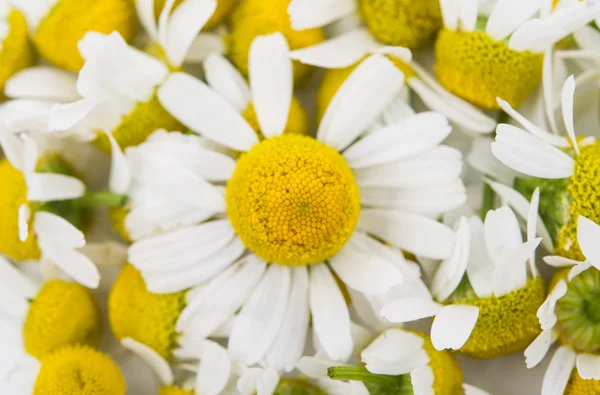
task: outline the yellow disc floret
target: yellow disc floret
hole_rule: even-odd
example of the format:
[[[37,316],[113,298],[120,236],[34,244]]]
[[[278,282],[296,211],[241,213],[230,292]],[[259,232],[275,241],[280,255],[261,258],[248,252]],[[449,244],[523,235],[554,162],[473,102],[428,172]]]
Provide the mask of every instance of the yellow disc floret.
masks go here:
[[[168,359],[176,345],[177,335],[175,327],[178,318],[185,305],[185,291],[171,294],[154,294],[149,292],[141,275],[133,266],[128,264],[122,270],[114,284],[109,296],[108,305],[109,309],[108,314],[112,331],[117,339],[129,337],[152,348],[164,358]]]
[[[309,131],[307,115],[300,101],[294,97],[291,103],[290,110],[286,127],[283,133],[286,134],[294,134],[307,135]],[[262,133],[255,111],[254,107],[251,102],[242,114],[244,118],[257,133],[261,141],[265,139]]]
[[[582,379],[575,368],[571,375],[570,379],[563,395],[596,395],[600,394],[600,381],[591,379],[587,380]]]
[[[119,368],[107,355],[88,347],[73,346],[61,349],[47,358],[42,365],[34,386],[33,395],[125,395],[126,391],[125,380]]]
[[[287,9],[291,0],[243,0],[239,6],[232,12],[230,20],[231,32],[227,39],[228,52],[233,62],[244,75],[248,76],[248,57],[251,44],[257,36],[280,32],[285,36],[291,50],[307,47],[322,42],[325,38],[322,29],[310,29],[298,31],[292,29]],[[296,81],[306,75],[311,67],[294,61],[294,74]]]
[[[7,159],[0,159],[0,179],[2,183],[2,193],[0,193],[0,216],[2,219],[0,222],[0,253],[16,260],[40,259],[40,252],[34,232],[29,232],[28,238],[23,242],[19,240],[18,233],[18,209],[23,204],[28,204],[26,199],[27,195],[27,190],[23,174],[18,170],[13,167]]]
[[[287,265],[304,265],[318,263],[331,257],[343,246],[353,232],[358,220],[360,208],[359,190],[351,170],[341,155],[335,150],[309,137],[290,134],[267,139],[258,144],[240,158],[234,173],[227,186],[226,195],[228,215],[235,230],[247,247],[268,262],[274,262]]]
[[[182,388],[175,386],[167,386],[159,389],[159,391],[158,395],[195,395],[195,392],[190,390],[186,390]]]
[[[490,359],[524,350],[541,332],[537,315],[537,311],[546,298],[546,288],[543,279],[539,277],[529,280],[524,287],[499,297],[493,296],[465,302],[455,301],[459,304],[463,303],[479,307],[479,317],[471,335],[465,345],[460,349],[461,353],[475,358]]]
[[[100,310],[94,297],[88,289],[74,282],[56,280],[45,283],[30,305],[24,325],[24,343],[26,351],[31,355],[41,360],[59,349],[68,345],[86,345],[96,347],[99,343],[102,332],[102,322]]]
[[[73,71],[79,71],[83,65],[84,61],[78,50],[78,43],[88,31],[94,31],[109,34],[116,30],[127,42],[133,41],[137,32],[137,16],[134,4],[131,0],[58,0],[56,4],[40,22],[34,35],[33,39],[42,57],[57,66]]]
[[[444,29],[440,33],[435,46],[436,61],[435,70],[438,80],[446,89],[481,108],[493,110],[498,109],[497,97],[507,101],[514,107],[520,106],[540,83],[542,78],[543,54],[538,54],[527,51],[522,52],[511,50],[506,43],[495,40],[483,32],[461,32]]]
[[[442,26],[442,16],[438,0],[359,0],[360,11],[366,24],[375,37],[387,45],[400,46],[416,49],[423,47],[432,39]]]
[[[147,102],[137,104],[133,111],[122,119],[120,124],[112,131],[112,134],[122,149],[131,146],[135,146],[146,140],[148,136],[158,129],[173,130],[180,130],[183,126],[168,112],[164,109],[155,96]],[[94,142],[98,148],[105,152],[110,153],[110,144],[104,133],[98,133],[98,137]]]
[[[3,92],[7,80],[16,73],[25,68],[32,66],[35,62],[35,56],[33,48],[29,38],[29,30],[24,16],[19,11],[12,9],[7,17],[8,27],[8,32],[1,44],[0,49],[0,92]]]
[[[434,375],[434,384],[433,386],[435,395],[463,395],[462,387],[463,383],[463,374],[459,364],[455,357],[448,351],[440,351],[436,350],[428,336],[419,332],[414,331],[416,334],[422,337],[425,341],[424,348],[430,358],[429,364],[433,371]]]

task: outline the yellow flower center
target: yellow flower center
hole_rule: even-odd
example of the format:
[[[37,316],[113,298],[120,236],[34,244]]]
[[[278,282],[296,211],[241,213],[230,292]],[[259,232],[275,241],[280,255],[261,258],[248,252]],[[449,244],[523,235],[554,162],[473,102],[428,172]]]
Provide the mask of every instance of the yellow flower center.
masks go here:
[[[387,45],[402,46],[414,49],[420,48],[428,43],[442,26],[442,16],[438,0],[359,0],[360,10],[366,24],[375,37]]]
[[[507,101],[514,107],[520,106],[540,83],[542,78],[543,54],[536,54],[529,51],[522,52],[511,50],[505,42],[496,41],[483,32],[461,32],[444,29],[439,34],[435,48],[436,59],[435,72],[440,83],[451,92],[482,108],[491,110],[500,109],[495,98],[499,97]]]
[[[234,173],[227,186],[226,195],[228,216],[235,230],[247,247],[266,261],[289,265],[308,265],[324,261],[339,251],[354,231],[360,213],[360,201],[359,190],[351,170],[341,155],[335,150],[309,137],[290,134],[268,139],[258,144],[240,158]]]
[[[159,389],[159,394],[157,395],[195,395],[195,392],[193,391],[186,390],[176,386],[167,386]]]
[[[472,333],[466,344],[460,349],[461,353],[475,358],[490,359],[524,350],[535,338],[541,331],[537,315],[537,311],[546,298],[546,288],[543,279],[539,278],[530,279],[524,287],[499,297],[494,296],[480,299],[471,291],[460,296],[456,295],[451,298],[452,303],[465,304],[476,306],[480,309],[478,320]]]
[[[33,65],[36,57],[31,43],[29,39],[29,32],[26,20],[21,13],[13,9],[8,16],[7,20],[9,25],[9,29],[8,34],[2,42],[0,49],[0,92],[3,92],[6,81],[17,72]]]
[[[286,134],[292,134],[307,135],[309,131],[308,120],[306,113],[300,101],[293,96],[291,104],[286,127],[283,133]],[[242,115],[245,119],[255,131],[259,137],[261,141],[265,139],[263,135],[252,103],[250,103],[248,107],[243,111]]]
[[[233,62],[244,75],[248,76],[248,56],[250,47],[256,36],[280,32],[285,36],[291,50],[307,47],[322,42],[325,38],[322,29],[309,29],[301,31],[296,31],[292,29],[287,9],[291,0],[245,0],[231,13],[230,22],[231,31],[227,39],[227,43],[229,55]],[[294,76],[297,81],[306,75],[311,67],[294,61]]]
[[[42,57],[57,66],[73,71],[79,71],[84,62],[78,50],[78,43],[88,31],[96,31],[102,33],[109,34],[115,31],[119,32],[127,42],[133,41],[137,32],[137,16],[134,4],[131,0],[59,0],[44,18],[40,22],[34,35],[33,39]]]
[[[595,395],[600,394],[600,381],[591,379],[587,380],[580,377],[576,369],[574,369],[572,373],[569,381],[564,393],[564,395]]]
[[[122,270],[111,290],[108,302],[108,316],[113,334],[118,339],[129,337],[152,348],[164,358],[168,359],[176,346],[177,334],[175,329],[177,320],[185,305],[185,291],[171,294],[154,294],[149,292],[141,275],[132,265],[128,264]]]
[[[45,283],[36,297],[31,303],[24,325],[24,344],[27,352],[38,359],[42,360],[59,349],[68,345],[80,345],[97,346],[100,340],[102,332],[102,322],[100,310],[94,297],[88,289],[74,282],[56,280]]]
[[[107,355],[88,347],[66,347],[56,352],[47,358],[42,365],[35,384],[33,395],[125,395],[126,391],[125,380],[118,366]]]
[[[171,114],[164,109],[155,96],[147,102],[138,103],[131,113],[122,118],[121,122],[112,132],[112,134],[122,149],[131,146],[135,146],[146,140],[148,136],[158,129],[164,129],[169,131],[180,130],[184,127]],[[110,153],[110,143],[105,134],[99,132],[94,144],[103,152]]]
[[[219,25],[226,17],[236,4],[237,0],[217,0],[217,7],[214,12],[212,16],[209,20],[205,25],[203,30],[209,30]],[[165,4],[166,0],[155,0],[154,5],[154,13],[157,19],[161,12]],[[183,0],[176,0],[174,8],[183,2]]]

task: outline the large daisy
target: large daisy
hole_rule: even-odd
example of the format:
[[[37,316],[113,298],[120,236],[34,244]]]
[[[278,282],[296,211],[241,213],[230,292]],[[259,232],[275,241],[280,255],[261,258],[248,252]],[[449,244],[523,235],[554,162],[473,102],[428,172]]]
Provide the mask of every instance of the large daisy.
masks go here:
[[[295,134],[284,134],[292,92],[292,67],[285,39],[279,33],[254,40],[250,56],[253,101],[265,140],[261,142],[252,127],[227,102],[205,84],[182,72],[171,75],[158,92],[160,102],[190,129],[233,150],[244,152],[237,161],[223,154],[203,148],[198,136],[159,132],[146,143],[126,151],[127,169],[114,174],[131,174],[129,214],[124,223],[133,236],[148,236],[136,241],[129,250],[130,262],[141,272],[151,292],[175,292],[208,281],[202,298],[187,306],[178,323],[178,328],[190,328],[199,339],[207,336],[240,310],[233,324],[229,347],[232,356],[251,365],[266,357],[277,368],[292,370],[303,349],[310,315],[319,340],[331,360],[346,360],[352,349],[349,316],[343,290],[347,287],[369,295],[382,294],[402,281],[402,272],[380,251],[386,248],[370,234],[416,254],[441,259],[450,255],[455,237],[451,229],[430,218],[464,203],[465,191],[459,176],[462,164],[460,152],[438,144],[451,132],[446,120],[441,114],[424,113],[397,120],[355,142],[400,90],[403,76],[386,58],[376,55],[361,65],[337,94],[320,127],[317,139]],[[251,274],[240,278],[228,267],[242,256]],[[143,233],[149,223],[162,234],[151,236]],[[239,290],[240,281],[249,286],[244,293]]]

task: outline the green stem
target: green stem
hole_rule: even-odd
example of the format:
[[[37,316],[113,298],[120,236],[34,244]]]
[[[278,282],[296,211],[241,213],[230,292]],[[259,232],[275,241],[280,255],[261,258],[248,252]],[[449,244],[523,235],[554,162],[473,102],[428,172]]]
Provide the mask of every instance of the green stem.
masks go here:
[[[481,208],[480,216],[483,221],[485,221],[485,218],[488,212],[493,208],[494,204],[495,197],[495,193],[492,188],[488,183],[484,182],[483,188],[483,192]]]
[[[328,368],[328,376],[334,380],[353,380],[382,385],[396,385],[398,380],[397,376],[393,376],[374,374],[370,372],[364,367],[342,366],[337,366]]]
[[[83,196],[77,199],[77,203],[82,207],[95,207],[99,206],[106,207],[119,207],[123,206],[127,198],[125,195],[116,194],[109,192],[88,192]]]

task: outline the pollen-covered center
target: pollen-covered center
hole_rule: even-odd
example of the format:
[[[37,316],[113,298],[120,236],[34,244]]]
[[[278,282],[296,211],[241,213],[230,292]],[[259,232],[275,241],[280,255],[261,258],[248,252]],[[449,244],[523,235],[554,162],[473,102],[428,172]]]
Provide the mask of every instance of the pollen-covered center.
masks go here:
[[[524,350],[536,337],[540,332],[539,322],[536,314],[546,297],[546,288],[543,279],[537,277],[528,281],[524,287],[499,297],[493,296],[486,298],[478,298],[465,280],[449,300],[451,303],[472,305],[479,307],[479,317],[472,333],[468,340],[460,350],[462,354],[481,359],[490,359]]]
[[[234,173],[227,186],[226,192],[227,212],[234,229],[248,248],[266,261],[288,265],[309,265],[328,259],[342,247],[354,231],[360,213],[360,201],[359,190],[351,170],[341,155],[333,149],[309,137],[290,134],[268,139],[258,144],[240,158]]]
[[[536,54],[529,51],[515,51],[510,49],[505,42],[497,41],[483,32],[461,32],[444,29],[439,34],[435,48],[436,59],[435,70],[438,80],[446,89],[468,101],[482,108],[492,110],[499,109],[496,99],[498,97],[509,102],[515,108],[521,105],[541,82],[542,76],[543,54]]]
[[[567,293],[557,301],[555,309],[557,320],[555,328],[558,332],[560,342],[573,348],[578,352],[600,354],[600,271],[594,268],[590,268],[577,276],[567,283]]]
[[[125,380],[118,366],[106,355],[89,347],[74,346],[64,348],[51,355],[43,362],[34,386],[33,395],[125,395],[126,391]]]
[[[154,294],[149,292],[139,271],[128,263],[122,270],[115,282],[109,296],[108,305],[108,316],[112,332],[118,340],[129,337],[152,348],[164,358],[168,359],[176,345],[176,322],[185,305],[185,291],[171,294]]]
[[[45,283],[30,305],[24,325],[24,345],[27,352],[41,361],[49,355],[62,348],[69,345],[84,345],[96,347],[100,341],[102,330],[102,322],[100,310],[95,299],[88,289],[74,282],[56,280]]]
[[[359,0],[360,11],[366,24],[375,37],[387,45],[402,46],[414,49],[420,48],[427,44],[435,35],[442,25],[442,18],[439,0]]]

